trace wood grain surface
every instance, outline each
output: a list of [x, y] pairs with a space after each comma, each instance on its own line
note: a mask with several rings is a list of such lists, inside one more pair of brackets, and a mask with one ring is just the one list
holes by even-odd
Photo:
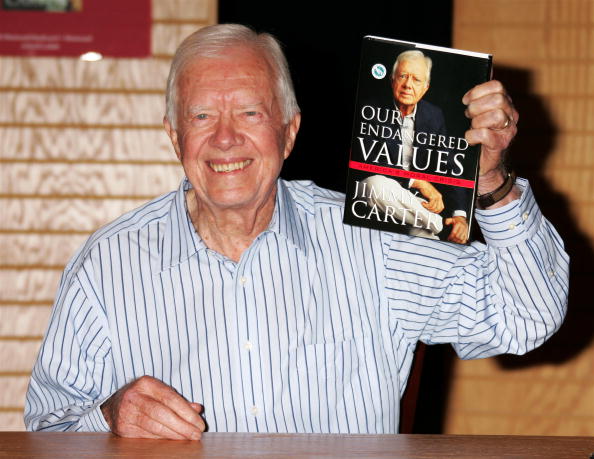
[[177, 164], [177, 159], [170, 145], [170, 140], [160, 124], [150, 128], [136, 126], [108, 128], [104, 126], [89, 127], [77, 126], [9, 127], [0, 127], [0, 164], [22, 163], [83, 164], [88, 163], [111, 164]]
[[265, 434], [237, 434], [206, 433], [201, 441], [180, 441], [124, 439], [107, 434], [71, 433], [6, 433], [0, 433], [0, 451], [12, 458], [96, 458], [100, 457], [141, 458], [156, 457], [197, 458], [287, 458], [297, 459], [317, 457], [332, 458], [443, 458], [513, 458], [587, 459], [594, 450], [594, 437], [528, 437], [494, 436], [376, 435]]

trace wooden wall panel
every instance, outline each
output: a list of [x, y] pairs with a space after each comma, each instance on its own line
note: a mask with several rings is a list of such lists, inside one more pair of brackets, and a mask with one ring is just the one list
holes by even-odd
[[[55, 233], [71, 233], [78, 234], [82, 232], [89, 233], [126, 212], [135, 208], [146, 202], [146, 198], [132, 199], [111, 199], [104, 197], [91, 196], [87, 198], [69, 198], [65, 199], [45, 198], [41, 199], [37, 198], [24, 197], [20, 199], [6, 198], [0, 198], [0, 211], [3, 217], [0, 223], [0, 231], [13, 233], [20, 231], [24, 233], [36, 232], [40, 234]], [[159, 191], [167, 190], [155, 190], [157, 196]]]
[[22, 126], [0, 127], [0, 165], [20, 162], [40, 164], [45, 162], [70, 164], [74, 163], [131, 164], [178, 164], [168, 137], [162, 127], [147, 128], [135, 126], [127, 128], [95, 127], [50, 127], [44, 126], [23, 128]]
[[[28, 376], [9, 376], [4, 379], [6, 386], [6, 390], [0, 391], [0, 405], [4, 407], [19, 407], [24, 405], [24, 395], [26, 391], [29, 379]], [[0, 411], [0, 421], [2, 418], [2, 414]]]
[[546, 435], [569, 436], [592, 436], [594, 424], [590, 417], [580, 418], [581, 417], [553, 416], [533, 415], [517, 412], [512, 416], [495, 416], [491, 414], [478, 414], [470, 412], [461, 413], [457, 412], [451, 415], [451, 423], [456, 425], [458, 430], [473, 435], [484, 435], [486, 431], [491, 432], [504, 432], [508, 435]]
[[24, 308], [17, 305], [0, 307], [0, 335], [5, 336], [15, 336], [19, 337], [34, 336], [42, 336], [46, 329], [50, 311], [50, 307], [37, 305]]
[[107, 59], [97, 62], [84, 62], [74, 58], [14, 57], [0, 56], [0, 368], [0, 430], [23, 430], [22, 412], [29, 375], [50, 313], [53, 300], [64, 265], [93, 231], [122, 214], [163, 193], [177, 188], [183, 173], [162, 126], [164, 110], [164, 91], [171, 57], [179, 42], [189, 33], [217, 21], [217, 0], [152, 0], [152, 56], [146, 59]]
[[64, 266], [76, 249], [82, 245], [87, 238], [87, 234], [69, 234], [7, 233], [0, 233], [0, 257], [4, 268], [27, 266], [27, 267], [44, 266], [57, 267]]
[[[14, 406], [17, 404], [13, 404], [3, 407], [0, 411], [0, 425], [5, 426], [5, 430], [24, 430], [22, 417], [23, 419], [22, 411], [20, 405]], [[11, 385], [8, 382], [7, 385]]]
[[0, 350], [0, 375], [4, 374], [12, 376], [25, 374], [30, 372], [39, 349], [39, 336], [32, 336], [28, 338], [5, 336], [3, 339], [2, 347]]
[[81, 93], [56, 93], [52, 91], [29, 92], [19, 91], [7, 91], [0, 94], [0, 122], [7, 125], [15, 123], [15, 119], [28, 125], [38, 124], [64, 126], [72, 125], [88, 127], [97, 126], [120, 126], [149, 127], [161, 128], [163, 113], [163, 95], [141, 94]]
[[53, 163], [39, 164], [33, 169], [28, 163], [5, 164], [0, 171], [0, 181], [4, 182], [3, 187], [5, 196], [12, 197], [78, 197], [82, 196], [91, 197], [119, 197], [140, 199], [144, 198], [149, 199], [155, 196], [155, 190], [169, 189], [178, 184], [183, 176], [183, 172], [178, 162], [170, 165], [116, 164], [57, 164]]
[[532, 181], [537, 199], [547, 217], [554, 222], [563, 236], [572, 261], [568, 318], [559, 333], [540, 349], [521, 357], [455, 362], [446, 406], [445, 433], [552, 435], [594, 435], [594, 312], [592, 308], [591, 289], [594, 269], [594, 0], [456, 0], [454, 15], [454, 47], [493, 53], [496, 75], [503, 80], [520, 110], [519, 133], [512, 149], [512, 157], [521, 173]]
[[169, 23], [165, 24], [158, 24], [153, 26], [152, 45], [153, 53], [158, 56], [169, 56], [173, 55], [177, 46], [184, 38], [197, 29], [197, 27], [193, 24], [172, 24]]
[[[582, 352], [569, 361], [561, 365], [549, 362], [533, 367], [521, 367], [507, 372], [515, 377], [517, 381], [525, 382], [536, 381], [554, 381], [558, 382], [562, 381], [586, 383], [594, 372], [594, 359], [586, 352]], [[491, 377], [493, 373], [501, 369], [496, 359], [477, 359], [479, 360], [468, 361], [468, 365], [460, 365], [455, 367], [453, 374], [454, 378], [474, 379], [476, 381], [487, 380]]]
[[17, 57], [1, 57], [3, 69], [0, 73], [0, 88], [5, 91], [9, 89], [20, 90], [48, 88], [59, 94], [72, 89], [94, 90], [102, 92], [112, 92], [116, 90], [124, 90], [133, 92], [144, 91], [152, 91], [162, 94], [169, 70], [169, 59], [123, 59], [107, 58], [97, 62], [87, 62], [70, 58], [59, 58], [39, 57], [35, 58]]
[[165, 21], [180, 22], [190, 22], [198, 24], [211, 24], [216, 22], [217, 18], [217, 3], [212, 1], [182, 0], [162, 0], [158, 1], [153, 1], [152, 8], [152, 12], [153, 22], [161, 22]]
[[[463, 23], [465, 28], [466, 27], [484, 23], [486, 19], [490, 23], [501, 25], [515, 26], [525, 28], [531, 25], [540, 25], [546, 18], [546, 2], [542, 0], [481, 0], [473, 2], [464, 1], [460, 2], [457, 0], [455, 7], [455, 26]], [[459, 39], [460, 27], [454, 31], [457, 40]]]
[[[1, 273], [2, 277], [2, 284], [0, 294], [0, 302], [4, 305], [9, 305], [21, 302], [33, 304], [43, 303], [44, 304], [51, 304], [57, 289], [61, 273], [61, 269], [43, 267], [39, 268], [31, 267], [19, 269], [14, 269], [9, 267], [2, 269]], [[0, 311], [3, 311], [4, 306], [1, 306]]]

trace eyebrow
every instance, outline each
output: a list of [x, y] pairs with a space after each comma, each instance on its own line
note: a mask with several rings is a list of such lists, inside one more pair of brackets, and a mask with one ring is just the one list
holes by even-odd
[[[215, 105], [195, 105], [188, 107], [187, 112], [189, 113], [193, 113], [211, 110], [215, 109]], [[253, 108], [258, 107], [265, 106], [263, 101], [256, 102], [239, 105], [235, 108], [244, 109]]]
[[262, 102], [254, 102], [256, 103], [244, 104], [237, 107], [242, 110], [256, 108], [265, 107], [265, 104]]
[[396, 76], [409, 75], [416, 79], [420, 80], [424, 80], [427, 78], [423, 75], [417, 75], [413, 73], [409, 72], [400, 72], [396, 74]]
[[192, 106], [188, 107], [187, 112], [188, 113], [190, 114], [197, 113], [210, 110], [211, 108], [212, 110], [212, 106], [200, 105], [194, 105], [196, 106]]

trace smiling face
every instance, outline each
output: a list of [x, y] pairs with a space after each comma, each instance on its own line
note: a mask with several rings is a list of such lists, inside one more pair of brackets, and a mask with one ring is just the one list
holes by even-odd
[[177, 130], [173, 129], [166, 118], [165, 125], [178, 157], [181, 161], [186, 175], [193, 187], [197, 200], [214, 211], [227, 209], [254, 210], [274, 203], [276, 181], [284, 161], [290, 153], [299, 127], [299, 114], [288, 123], [283, 123], [279, 101], [274, 90], [275, 84], [272, 70], [265, 59], [253, 49], [248, 47], [228, 48], [220, 58], [198, 57], [185, 66], [178, 82]]
[[427, 72], [427, 66], [424, 59], [420, 58], [404, 60], [399, 63], [397, 68], [394, 72], [392, 86], [394, 96], [399, 108], [404, 115], [411, 113], [418, 102], [424, 95], [428, 89]]

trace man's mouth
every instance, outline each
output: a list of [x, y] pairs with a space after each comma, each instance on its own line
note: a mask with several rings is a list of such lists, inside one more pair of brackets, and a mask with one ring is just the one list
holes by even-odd
[[227, 163], [218, 163], [208, 162], [211, 169], [218, 173], [232, 172], [234, 171], [243, 169], [249, 165], [252, 161], [252, 158], [247, 160], [242, 161]]

